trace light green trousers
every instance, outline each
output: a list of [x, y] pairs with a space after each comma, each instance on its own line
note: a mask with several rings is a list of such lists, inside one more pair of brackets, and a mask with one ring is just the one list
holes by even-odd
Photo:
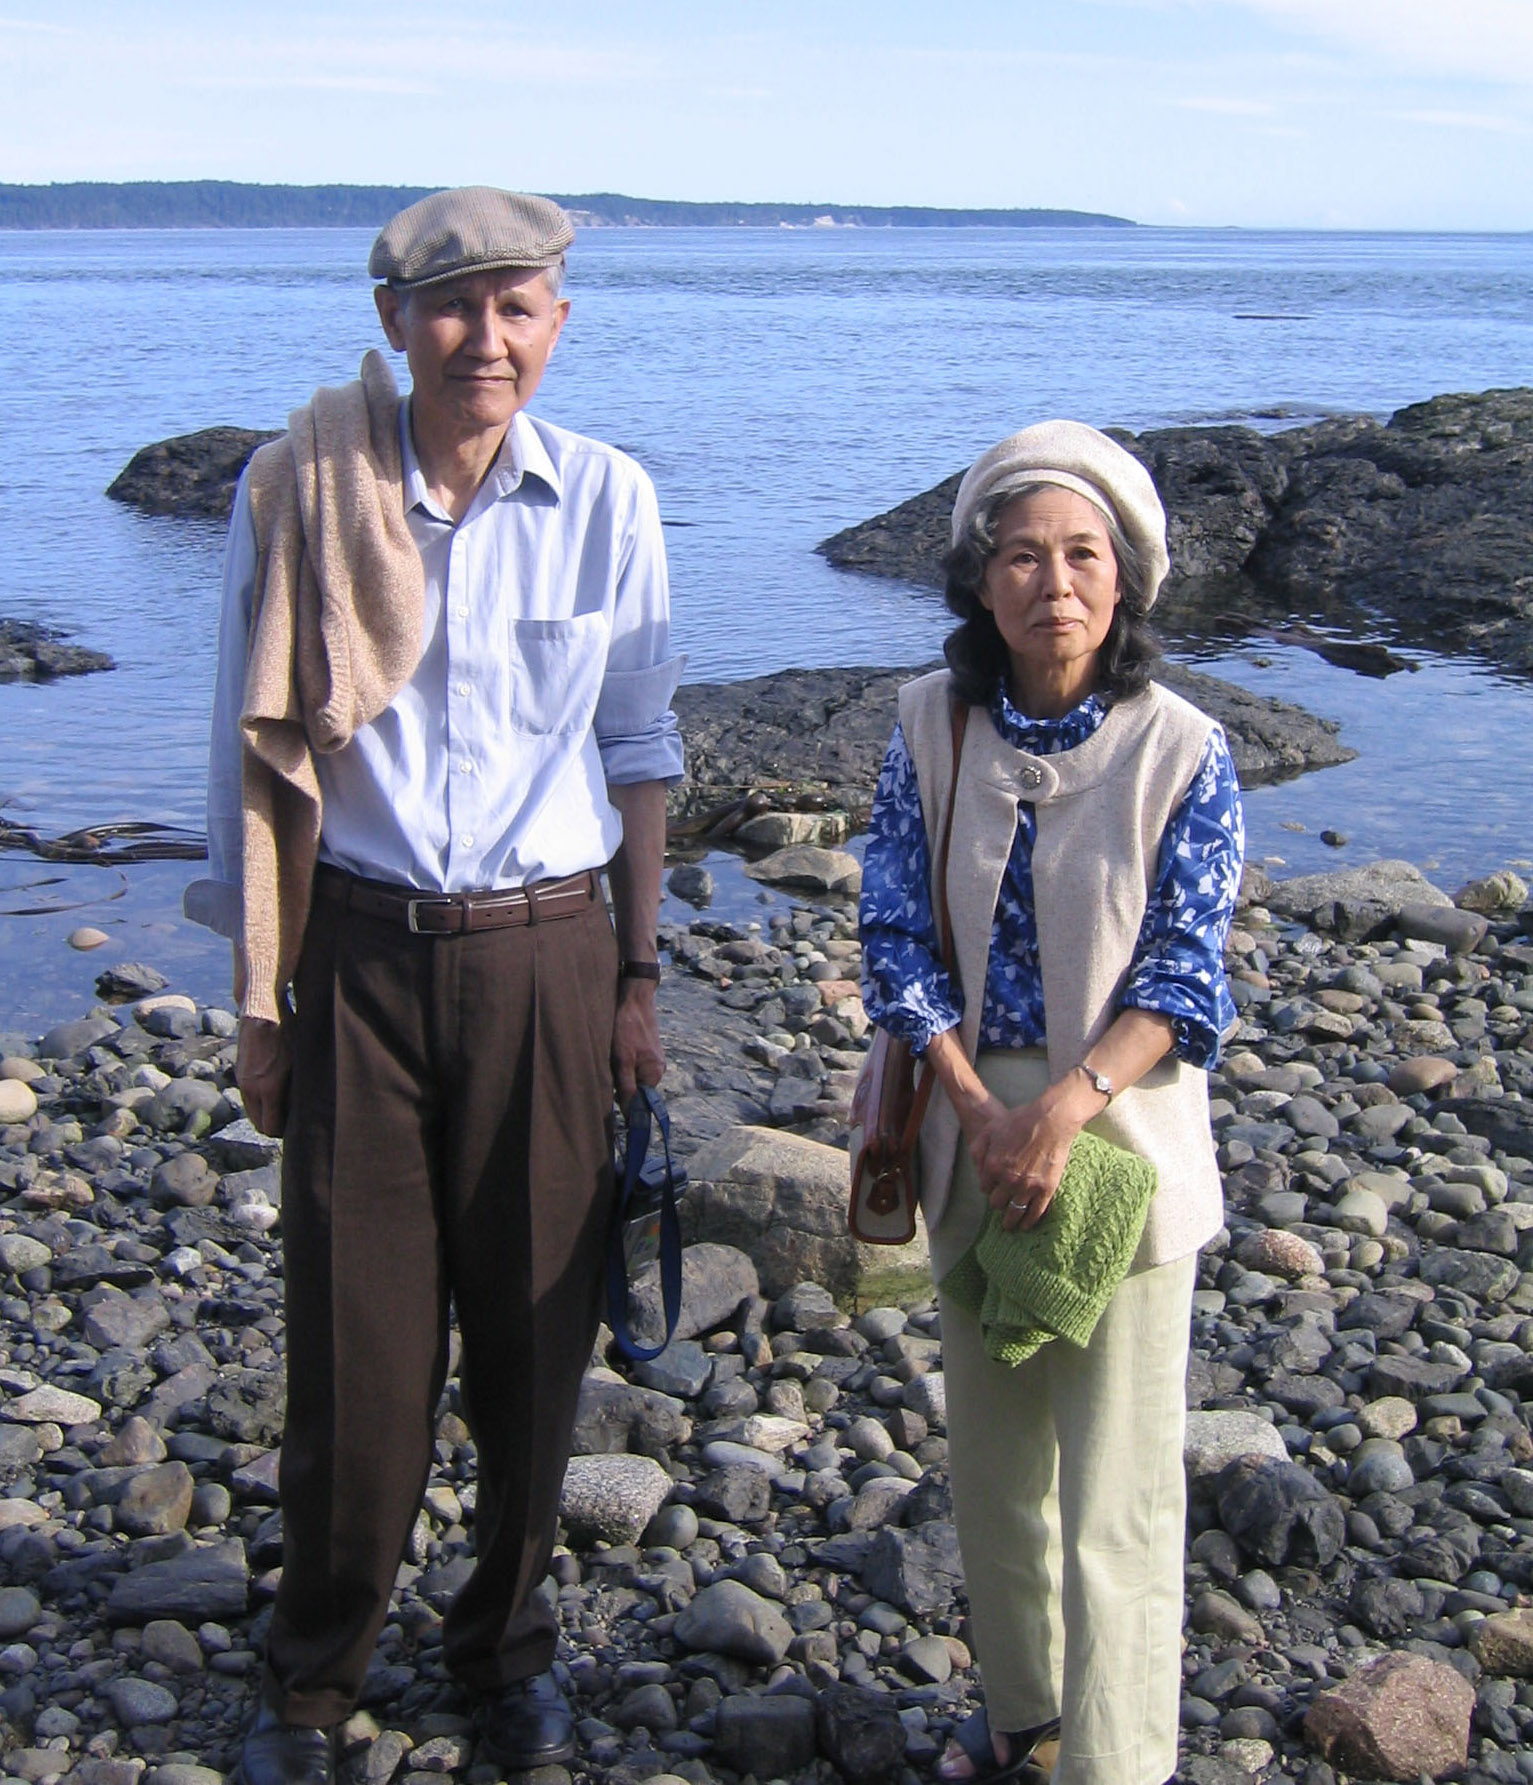
[[[941, 1297], [952, 1489], [972, 1620], [991, 1730], [1016, 1731], [1061, 1717], [1062, 1739], [1053, 1785], [1163, 1785], [1177, 1770], [1183, 1601], [1185, 1376], [1196, 1256], [1132, 1273], [1119, 1287], [1084, 1351], [1057, 1339], [1014, 1370], [986, 1358], [976, 1317]], [[947, 1208], [931, 1240], [938, 1281], [975, 1237], [986, 1207], [962, 1145]], [[982, 1054], [977, 1066], [987, 1087], [1012, 1108], [1038, 1095], [1049, 1080], [1041, 1051]]]

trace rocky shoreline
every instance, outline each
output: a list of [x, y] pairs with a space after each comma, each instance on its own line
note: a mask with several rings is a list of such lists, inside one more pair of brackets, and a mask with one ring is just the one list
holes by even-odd
[[[1250, 889], [1228, 956], [1241, 1023], [1210, 1089], [1229, 1219], [1201, 1262], [1188, 1383], [1189, 1552], [1181, 1779], [1204, 1785], [1433, 1776], [1479, 1785], [1528, 1778], [1533, 1701], [1533, 907], [1508, 873], [1448, 901], [1402, 863]], [[627, 1373], [592, 1360], [564, 1502], [565, 1537], [550, 1579], [580, 1719], [581, 1778], [913, 1783], [978, 1692], [948, 1498], [940, 1325], [920, 1258], [858, 1253], [844, 1236], [844, 1119], [864, 1040], [850, 859], [811, 849], [797, 865], [843, 887], [746, 927], [700, 918], [665, 934], [669, 1105], [691, 1169], [683, 1328], [662, 1359]], [[275, 1489], [283, 1340], [275, 1149], [240, 1119], [229, 1014], [168, 993], [148, 968], [117, 967], [101, 983], [118, 1000], [39, 1036], [0, 1037], [0, 1780], [39, 1785], [210, 1785], [232, 1762], [281, 1556]], [[496, 1777], [440, 1664], [440, 1609], [469, 1566], [475, 1462], [452, 1380], [438, 1416], [435, 1465], [364, 1701], [343, 1732], [347, 1785], [448, 1774], [481, 1785]]]
[[[1167, 509], [1172, 572], [1156, 614], [1157, 625], [1174, 644], [1195, 643], [1288, 627], [1295, 617], [1365, 637], [1385, 632], [1404, 644], [1471, 657], [1523, 674], [1533, 672], [1533, 594], [1526, 571], [1533, 558], [1533, 389], [1441, 396], [1399, 410], [1385, 422], [1349, 415], [1275, 433], [1225, 426], [1110, 432], [1151, 469]], [[958, 474], [930, 490], [825, 541], [819, 549], [836, 565], [938, 587]]]

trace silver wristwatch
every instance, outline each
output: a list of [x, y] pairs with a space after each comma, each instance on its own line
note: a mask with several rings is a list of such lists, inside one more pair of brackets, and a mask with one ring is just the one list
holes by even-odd
[[1113, 1083], [1108, 1075], [1082, 1062], [1080, 1068], [1096, 1091], [1110, 1103], [1115, 1095]]

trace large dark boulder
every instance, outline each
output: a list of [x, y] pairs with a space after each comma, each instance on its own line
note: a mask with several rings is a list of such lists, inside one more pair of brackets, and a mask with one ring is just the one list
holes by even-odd
[[1340, 1503], [1300, 1464], [1247, 1455], [1227, 1465], [1214, 1485], [1219, 1517], [1225, 1531], [1256, 1561], [1271, 1565], [1326, 1566], [1335, 1558], [1345, 1541], [1345, 1518]]
[[216, 520], [228, 519], [240, 474], [256, 448], [277, 437], [275, 432], [220, 426], [165, 440], [139, 450], [105, 492], [109, 497], [155, 515], [195, 516]]
[[[1368, 417], [1340, 417], [1271, 435], [1240, 427], [1163, 429], [1115, 436], [1153, 471], [1167, 509], [1172, 570], [1155, 619], [1168, 639], [1191, 642], [1287, 626], [1294, 618], [1373, 633], [1385, 628], [1405, 643], [1468, 654], [1523, 671], [1533, 671], [1533, 587], [1526, 570], [1533, 557], [1533, 389], [1443, 396], [1399, 410], [1385, 424]], [[820, 549], [837, 565], [940, 587], [956, 477], [824, 542]]]

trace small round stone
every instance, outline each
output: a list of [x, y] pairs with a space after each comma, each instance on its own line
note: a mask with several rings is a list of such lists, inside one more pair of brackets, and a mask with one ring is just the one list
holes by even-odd
[[18, 1078], [0, 1078], [0, 1124], [15, 1124], [27, 1122], [37, 1111], [38, 1104], [36, 1095], [29, 1084]]

